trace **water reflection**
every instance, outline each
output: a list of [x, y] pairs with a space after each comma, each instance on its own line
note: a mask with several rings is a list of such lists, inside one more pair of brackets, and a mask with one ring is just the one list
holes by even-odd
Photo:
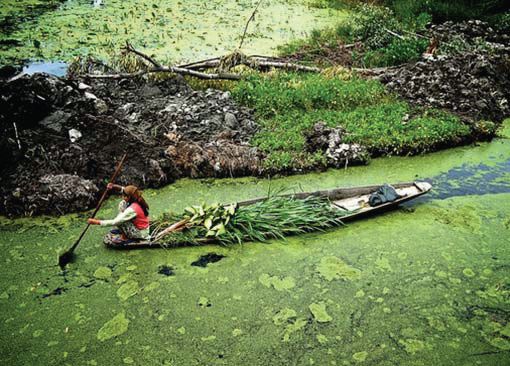
[[65, 76], [68, 67], [67, 63], [63, 62], [30, 62], [23, 67], [23, 73], [30, 75], [37, 73], [45, 73], [57, 76]]

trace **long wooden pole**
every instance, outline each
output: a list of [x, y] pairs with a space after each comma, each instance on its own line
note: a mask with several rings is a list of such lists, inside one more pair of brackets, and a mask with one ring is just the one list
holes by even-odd
[[[87, 224], [87, 225], [77, 240], [68, 251], [59, 256], [59, 265], [63, 270], [67, 264], [72, 260], [74, 251], [81, 241], [91, 224]], [[109, 183], [113, 183], [117, 177], [128, 154], [124, 154], [117, 166], [115, 171], [110, 179]], [[108, 189], [106, 188], [103, 193], [91, 217], [94, 218], [97, 213], [102, 205], [107, 195]]]

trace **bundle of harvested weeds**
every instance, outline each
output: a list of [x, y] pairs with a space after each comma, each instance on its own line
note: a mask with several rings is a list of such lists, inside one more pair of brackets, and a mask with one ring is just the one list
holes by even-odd
[[304, 199], [298, 199], [291, 196], [269, 196], [268, 198], [250, 205], [242, 206], [235, 204], [225, 206], [216, 204], [188, 207], [183, 215], [176, 215], [168, 214], [158, 221], [152, 234], [153, 238], [166, 227], [179, 220], [187, 219], [188, 223], [181, 232], [173, 232], [161, 237], [158, 241], [167, 245], [199, 244], [209, 242], [216, 242], [223, 245], [227, 245], [249, 241], [261, 241], [325, 229], [336, 226], [342, 225], [341, 217], [346, 215], [348, 211], [343, 212], [336, 209], [332, 209], [328, 200], [323, 198], [311, 196]]
[[218, 70], [226, 72], [226, 71], [230, 71], [234, 66], [241, 65], [247, 62], [247, 56], [241, 51], [237, 49], [231, 53], [227, 54], [220, 58], [219, 67], [218, 65]]

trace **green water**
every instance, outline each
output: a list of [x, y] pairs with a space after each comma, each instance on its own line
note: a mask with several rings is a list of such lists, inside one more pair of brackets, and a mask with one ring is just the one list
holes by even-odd
[[[63, 276], [57, 265], [58, 252], [72, 244], [83, 228], [86, 214], [52, 218], [1, 220], [0, 325], [0, 364], [12, 365], [370, 365], [506, 365], [510, 359], [510, 139], [500, 138], [489, 144], [454, 149], [421, 157], [376, 159], [370, 166], [269, 180], [250, 179], [182, 180], [161, 190], [146, 192], [154, 215], [167, 208], [181, 209], [189, 203], [239, 200], [265, 194], [269, 186], [311, 190], [343, 186], [426, 179], [434, 183], [434, 192], [399, 210], [350, 224], [343, 228], [266, 243], [254, 243], [228, 248], [216, 246], [128, 251], [107, 250], [100, 243], [104, 228], [93, 227], [78, 248], [78, 257]], [[222, 254], [226, 257], [203, 268], [189, 265], [206, 253]], [[98, 216], [113, 216], [115, 201], [111, 200]], [[162, 265], [172, 267], [172, 277], [158, 273]]]
[[[91, 0], [67, 0], [54, 11], [47, 11], [31, 19], [30, 15], [42, 7], [40, 0], [2, 0], [0, 11], [0, 24], [10, 22], [16, 26], [0, 28], [0, 63], [26, 59], [68, 61], [74, 56], [90, 54], [105, 59], [118, 50], [128, 41], [161, 61], [172, 62], [201, 59], [220, 56], [232, 51], [238, 46], [246, 23], [258, 1], [246, 0], [212, 0], [208, 1], [196, 0], [103, 0], [101, 6], [94, 7]], [[347, 16], [347, 12], [309, 7], [309, 2], [305, 0], [262, 1], [255, 19], [250, 24], [242, 51], [251, 54], [272, 54], [277, 46], [296, 38], [302, 38], [312, 30], [334, 24]], [[17, 46], [12, 46], [12, 41], [17, 42]]]

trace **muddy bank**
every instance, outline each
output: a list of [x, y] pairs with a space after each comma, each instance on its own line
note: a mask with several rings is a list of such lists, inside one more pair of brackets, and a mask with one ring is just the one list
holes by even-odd
[[510, 36], [497, 32], [486, 23], [479, 21], [471, 21], [460, 23], [449, 22], [431, 27], [430, 34], [447, 54], [437, 55], [425, 55], [419, 62], [385, 70], [378, 78], [391, 90], [396, 92], [405, 99], [419, 105], [449, 110], [470, 120], [487, 120], [499, 122], [510, 115]]
[[229, 93], [211, 90], [200, 92], [194, 91], [180, 78], [156, 82], [148, 82], [132, 80], [95, 82], [91, 85], [41, 74], [26, 75], [9, 82], [5, 80], [0, 83], [0, 152], [3, 158], [0, 164], [1, 178], [1, 193], [0, 213], [12, 215], [59, 214], [91, 207], [105, 184], [104, 179], [112, 174], [117, 159], [126, 151], [129, 156], [118, 182], [122, 184], [132, 183], [144, 187], [158, 187], [184, 176], [196, 177], [209, 176], [234, 176], [258, 173], [261, 155], [247, 144], [257, 127], [251, 110], [239, 106], [231, 99]]

